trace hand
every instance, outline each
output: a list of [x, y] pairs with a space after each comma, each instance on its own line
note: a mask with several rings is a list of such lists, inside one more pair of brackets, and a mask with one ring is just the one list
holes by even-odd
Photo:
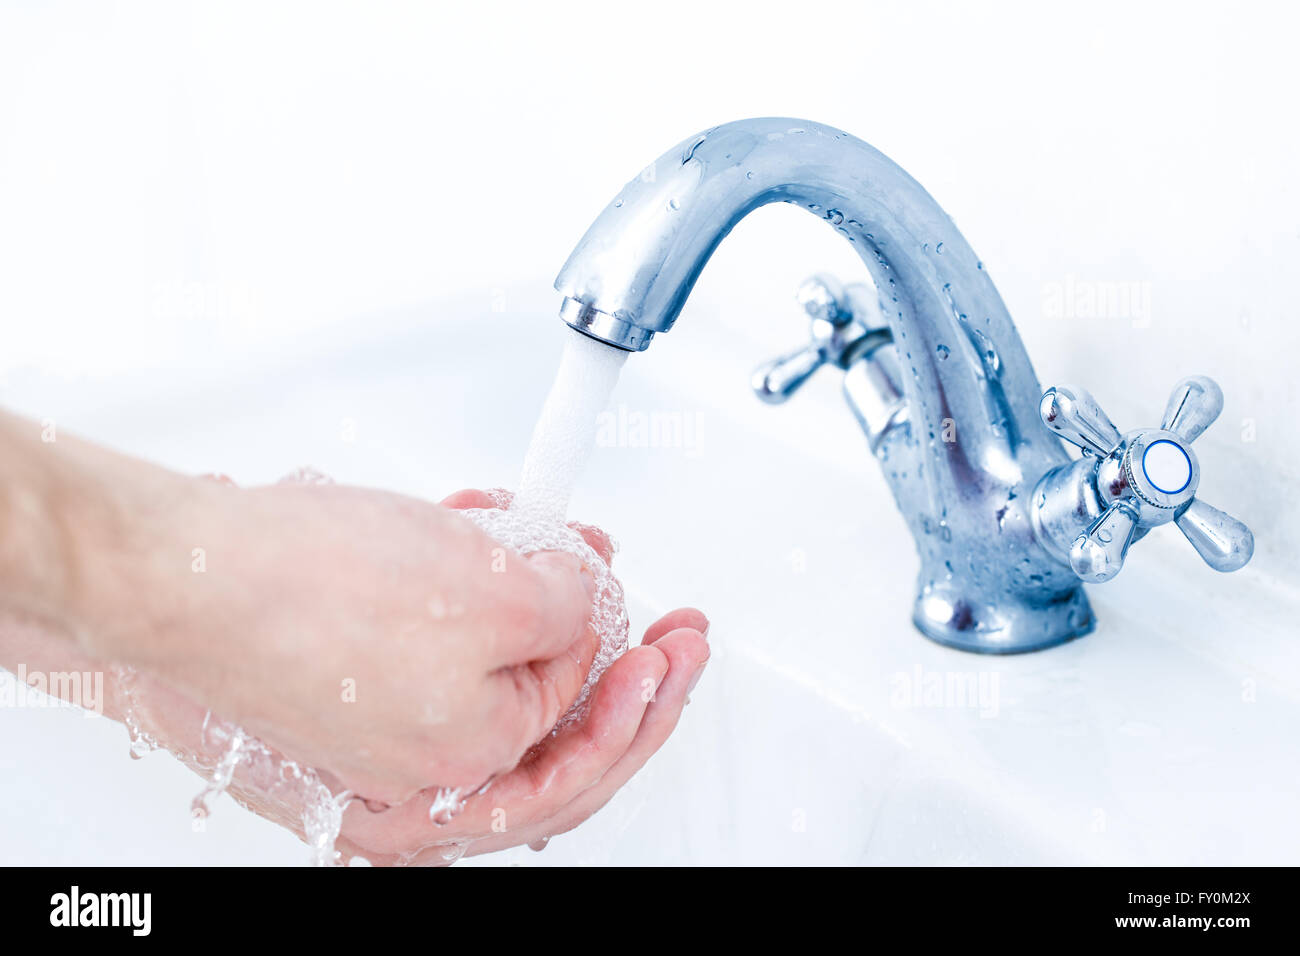
[[[708, 625], [703, 615], [694, 609], [679, 609], [664, 616], [647, 630], [640, 645], [631, 649], [605, 672], [594, 691], [591, 707], [582, 721], [572, 724], [528, 754], [517, 768], [493, 782], [485, 792], [469, 797], [462, 810], [443, 827], [434, 827], [428, 819], [433, 793], [426, 792], [401, 805], [374, 812], [357, 803], [347, 810], [337, 847], [345, 859], [358, 854], [374, 864], [448, 865], [457, 859], [526, 844], [537, 845], [580, 824], [606, 804], [667, 740], [707, 662], [709, 651], [704, 635]], [[646, 690], [658, 681], [648, 702]]]
[[95, 656], [134, 664], [303, 764], [328, 771], [343, 787], [387, 803], [399, 803], [427, 785], [472, 788], [510, 767], [555, 724], [580, 691], [599, 641], [587, 625], [594, 584], [575, 556], [556, 553], [501, 557], [500, 545], [451, 510], [389, 493], [323, 484], [283, 484], [247, 490], [209, 484], [185, 503], [174, 519], [202, 551], [202, 568], [164, 574], [142, 593], [160, 604], [128, 630], [92, 630], [88, 650]]
[[451, 509], [390, 493], [322, 484], [283, 484], [248, 490], [176, 474], [63, 434], [48, 443], [35, 423], [0, 415], [0, 611], [37, 623], [68, 652], [131, 665], [256, 735], [302, 764], [325, 769], [349, 789], [394, 804], [431, 785], [471, 788], [512, 767], [570, 706], [584, 682], [598, 644], [589, 624], [594, 582], [576, 557], [564, 553], [506, 554], [497, 542]]
[[[357, 854], [377, 864], [445, 865], [463, 856], [491, 852], [526, 843], [534, 844], [574, 828], [602, 807], [669, 737], [709, 657], [707, 618], [690, 608], [672, 611], [647, 628], [639, 647], [632, 648], [606, 671], [595, 688], [590, 707], [581, 722], [571, 724], [533, 749], [513, 771], [494, 781], [486, 791], [469, 797], [460, 812], [442, 827], [434, 828], [428, 817], [435, 793], [428, 791], [401, 805], [373, 810], [357, 802], [347, 810], [338, 847], [345, 857]], [[451, 495], [443, 504], [454, 508], [491, 508], [507, 503], [477, 490]], [[612, 559], [612, 547], [606, 534], [589, 526], [574, 525], [608, 564]]]
[[[401, 855], [421, 836], [398, 825], [431, 786], [472, 790], [498, 775], [496, 794], [527, 793], [532, 802], [506, 826], [518, 837], [525, 823], [557, 831], [590, 813], [656, 748], [676, 720], [686, 684], [708, 658], [698, 611], [657, 624], [643, 644], [612, 666], [594, 694], [586, 719], [548, 736], [583, 687], [598, 641], [588, 624], [595, 583], [572, 554], [509, 555], [500, 572], [501, 546], [452, 509], [382, 492], [317, 484], [287, 484], [249, 490], [181, 476], [67, 436], [46, 442], [37, 426], [0, 413], [0, 522], [0, 663], [44, 663], [47, 670], [101, 668], [110, 660], [138, 669], [139, 716], [146, 727], [200, 770], [211, 762], [196, 739], [205, 711], [237, 724], [301, 765], [316, 768], [333, 789], [361, 794], [393, 824], [358, 824], [353, 806], [344, 835], [354, 846]], [[445, 834], [468, 843], [473, 816]], [[449, 502], [460, 507], [492, 504], [468, 492]], [[278, 807], [273, 794], [261, 809], [293, 818], [294, 807]], [[608, 539], [591, 529], [588, 542], [608, 556]], [[122, 688], [112, 687], [110, 712], [122, 713]], [[254, 780], [246, 797], [259, 801]]]
[[[486, 791], [468, 797], [461, 812], [441, 828], [429, 820], [433, 788], [391, 807], [373, 799], [355, 801], [346, 812], [337, 846], [344, 860], [359, 855], [376, 864], [406, 863], [444, 865], [459, 858], [541, 840], [573, 828], [603, 806], [667, 739], [708, 659], [707, 621], [699, 611], [684, 609], [667, 614], [647, 630], [640, 646], [632, 649], [607, 670], [596, 688], [584, 718], [534, 747], [515, 768], [495, 779]], [[220, 754], [200, 737], [206, 708], [144, 673], [126, 687], [110, 672], [107, 683], [106, 715], [123, 721], [130, 697], [133, 717], [163, 746], [202, 775], [210, 774]], [[53, 641], [31, 621], [0, 617], [0, 663], [48, 672], [103, 670], [103, 664]], [[241, 766], [229, 790], [246, 807], [302, 836], [301, 803], [270, 787], [255, 771]], [[498, 503], [480, 492], [460, 492], [444, 502], [451, 507], [496, 507]], [[613, 556], [609, 540], [599, 529], [576, 526], [606, 562]], [[334, 793], [345, 789], [338, 778], [325, 771], [321, 776]]]

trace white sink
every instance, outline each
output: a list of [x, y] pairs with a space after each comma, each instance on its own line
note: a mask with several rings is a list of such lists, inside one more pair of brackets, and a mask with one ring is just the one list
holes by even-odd
[[[1152, 533], [1116, 582], [1089, 590], [1101, 626], [1078, 642], [1024, 657], [983, 657], [938, 647], [909, 624], [916, 561], [913, 544], [830, 374], [781, 409], [762, 406], [748, 393], [748, 369], [766, 356], [767, 342], [739, 343], [690, 307], [680, 327], [628, 363], [614, 399], [613, 447], [599, 447], [575, 498], [574, 516], [606, 526], [624, 546], [616, 566], [627, 587], [634, 631], [674, 605], [695, 604], [711, 617], [712, 660], [672, 740], [604, 811], [539, 854], [523, 849], [467, 861], [463, 865], [512, 863], [1293, 864], [1300, 853], [1297, 654], [1292, 633], [1300, 601], [1257, 563], [1235, 575], [1215, 575], [1172, 533]], [[115, 380], [69, 382], [14, 374], [0, 401], [61, 427], [188, 471], [224, 471], [241, 483], [266, 482], [307, 463], [339, 479], [437, 498], [461, 486], [512, 485], [563, 342], [555, 299], [541, 292], [522, 312], [501, 314], [453, 303], [353, 328], [305, 351]], [[165, 754], [132, 763], [122, 727], [65, 711], [0, 711], [0, 860], [9, 863], [304, 863], [308, 853], [294, 838], [222, 799], [203, 833], [192, 833], [187, 805], [198, 780]], [[678, 447], [633, 447], [638, 413], [685, 425]], [[958, 698], [957, 685], [984, 691], [972, 701]]]

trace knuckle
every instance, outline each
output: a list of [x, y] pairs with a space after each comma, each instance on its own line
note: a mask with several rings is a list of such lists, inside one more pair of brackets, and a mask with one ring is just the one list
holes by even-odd
[[540, 576], [530, 568], [510, 582], [500, 606], [501, 622], [505, 638], [525, 637], [531, 646], [545, 637], [546, 621], [545, 607], [546, 591]]

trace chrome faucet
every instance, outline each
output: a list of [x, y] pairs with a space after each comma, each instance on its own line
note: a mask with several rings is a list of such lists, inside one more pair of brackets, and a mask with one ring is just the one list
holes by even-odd
[[[590, 226], [556, 279], [563, 321], [589, 336], [628, 351], [644, 351], [657, 333], [670, 330], [710, 254], [740, 219], [759, 206], [778, 201], [793, 203], [827, 222], [857, 248], [876, 286], [844, 285], [823, 275], [806, 282], [798, 295], [811, 322], [811, 344], [756, 371], [753, 385], [764, 401], [783, 402], [820, 367], [841, 368], [845, 393], [917, 542], [921, 568], [912, 620], [925, 636], [972, 652], [1009, 653], [1042, 649], [1087, 634], [1096, 624], [1080, 582], [1105, 582], [1119, 572], [1130, 545], [1154, 526], [1173, 521], [1210, 566], [1223, 572], [1240, 568], [1250, 559], [1254, 540], [1246, 525], [1195, 498], [1200, 466], [1189, 446], [1222, 410], [1222, 393], [1208, 377], [1190, 377], [1177, 385], [1160, 426], [1121, 434], [1084, 389], [1059, 387], [1042, 392], [1017, 332], [987, 272], [947, 215], [917, 182], [873, 147], [834, 128], [799, 120], [769, 118], [726, 123], [684, 141], [631, 181]], [[1056, 436], [1082, 448], [1082, 457], [1071, 461]]]

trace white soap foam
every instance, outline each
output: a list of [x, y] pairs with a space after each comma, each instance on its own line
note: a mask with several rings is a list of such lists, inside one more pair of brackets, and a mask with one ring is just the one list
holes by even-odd
[[461, 512], [496, 540], [522, 555], [543, 551], [563, 551], [576, 555], [594, 578], [596, 586], [591, 622], [600, 642], [585, 682], [574, 704], [555, 726], [557, 731], [583, 716], [592, 689], [607, 667], [627, 649], [629, 625], [621, 585], [601, 556], [588, 544], [579, 531], [532, 511], [521, 511], [513, 507], [508, 510], [490, 509], [472, 509]]

